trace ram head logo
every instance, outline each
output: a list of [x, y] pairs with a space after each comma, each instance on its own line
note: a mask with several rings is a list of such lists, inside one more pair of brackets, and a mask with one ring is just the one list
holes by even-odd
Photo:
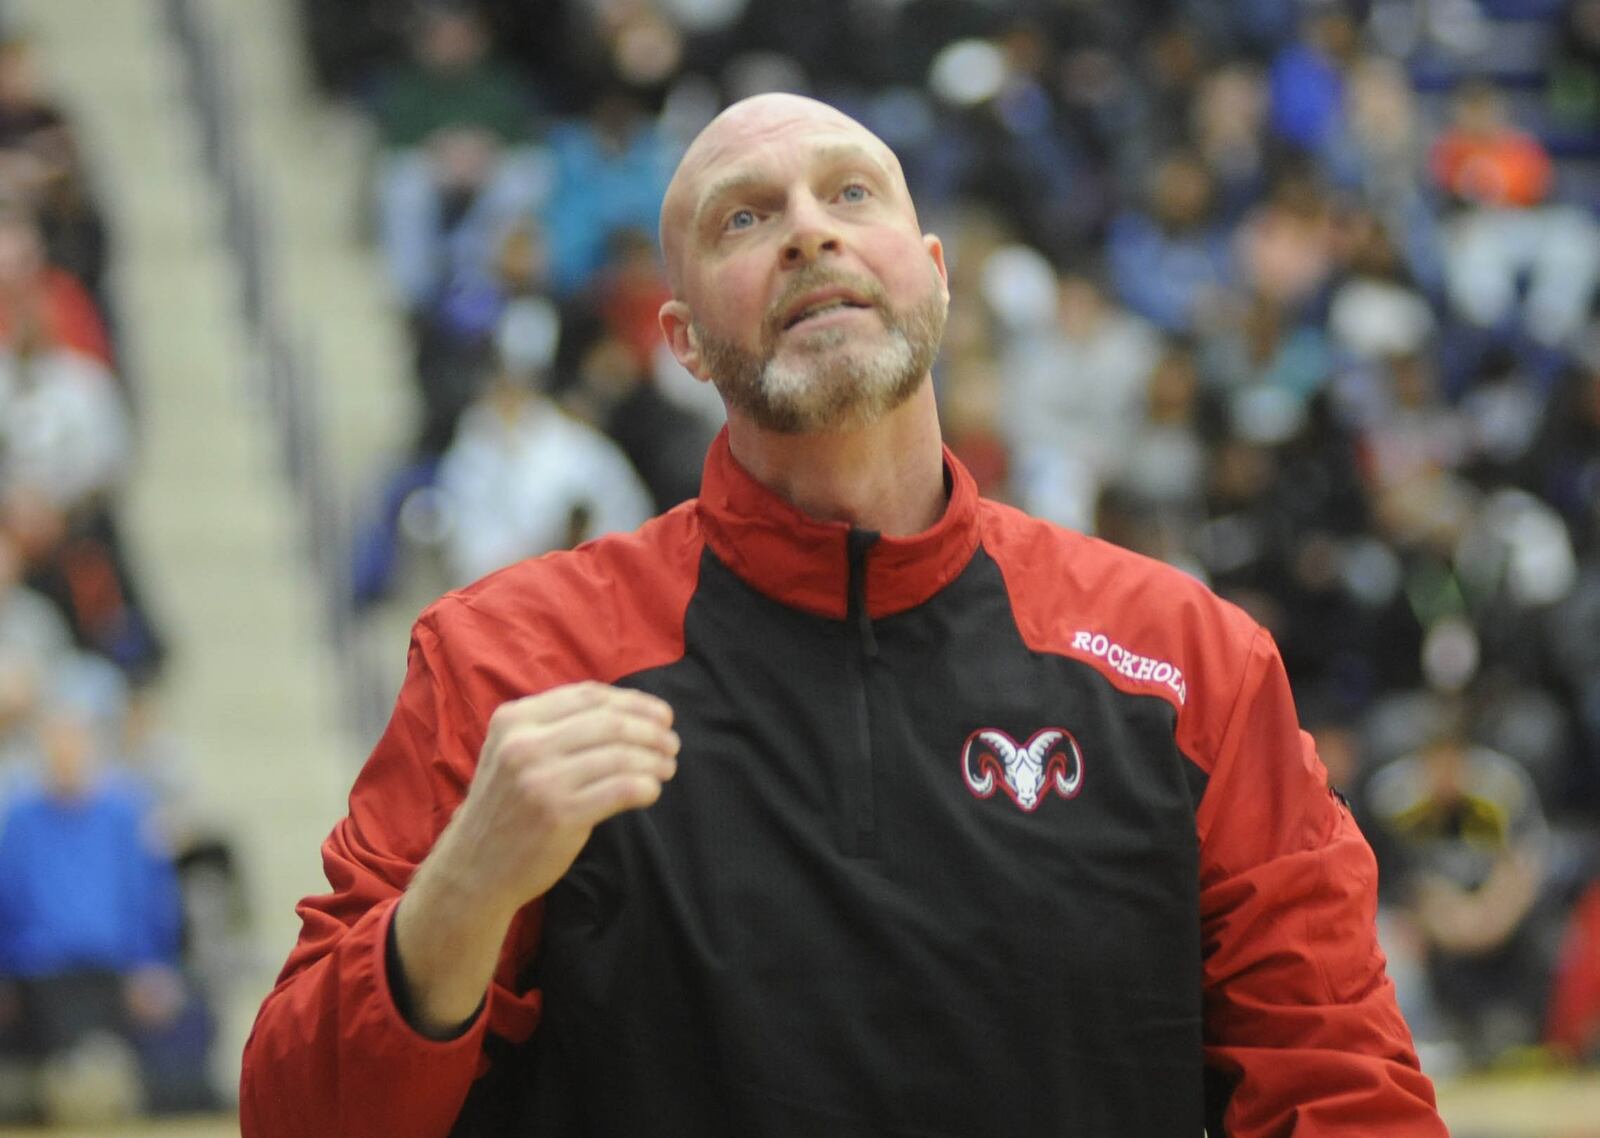
[[1069, 799], [1079, 794], [1083, 776], [1083, 758], [1077, 740], [1064, 729], [1051, 727], [1036, 731], [1025, 745], [1019, 745], [1006, 733], [997, 729], [979, 729], [968, 736], [962, 752], [962, 772], [969, 790], [978, 798], [989, 798], [1000, 788], [1024, 811], [1031, 812], [1052, 792]]

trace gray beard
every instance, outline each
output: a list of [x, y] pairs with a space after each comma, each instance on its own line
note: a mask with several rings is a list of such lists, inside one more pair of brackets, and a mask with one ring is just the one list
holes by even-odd
[[783, 331], [771, 315], [765, 324], [762, 351], [751, 352], [693, 325], [705, 364], [729, 409], [744, 414], [764, 429], [785, 434], [840, 432], [870, 425], [909, 399], [932, 367], [942, 336], [946, 313], [936, 273], [927, 296], [905, 311], [891, 309], [876, 283], [815, 269], [796, 277], [773, 308], [774, 313], [786, 312], [793, 299], [820, 288], [838, 285], [853, 289], [872, 302], [885, 327], [886, 337], [868, 339], [841, 328], [815, 332], [787, 348], [786, 359], [777, 359], [776, 341]]

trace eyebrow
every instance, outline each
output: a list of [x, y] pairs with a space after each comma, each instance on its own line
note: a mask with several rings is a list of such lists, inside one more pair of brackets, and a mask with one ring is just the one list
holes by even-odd
[[[690, 229], [698, 229], [707, 221], [707, 215], [723, 202], [751, 188], [764, 184], [768, 179], [757, 171], [732, 174], [716, 182], [704, 196], [691, 218]], [[892, 181], [888, 168], [866, 147], [853, 143], [835, 143], [818, 148], [818, 157], [824, 164], [835, 167], [855, 163], [863, 163], [870, 166], [884, 181]]]

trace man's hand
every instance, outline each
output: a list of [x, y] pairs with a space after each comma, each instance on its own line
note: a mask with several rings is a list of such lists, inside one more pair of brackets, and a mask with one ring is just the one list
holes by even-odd
[[672, 710], [664, 701], [644, 693], [590, 682], [571, 685], [503, 704], [493, 713], [469, 792], [415, 876], [395, 915], [396, 943], [417, 1027], [428, 1034], [446, 1035], [472, 1016], [491, 978], [509, 923], [519, 907], [547, 892], [573, 864], [595, 826], [614, 815], [653, 804], [675, 771], [679, 740], [671, 728]]

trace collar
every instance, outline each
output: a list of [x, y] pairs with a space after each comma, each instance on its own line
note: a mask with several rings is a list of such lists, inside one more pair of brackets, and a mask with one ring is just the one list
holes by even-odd
[[[850, 524], [814, 520], [753, 478], [732, 456], [725, 427], [708, 450], [697, 508], [707, 540], [716, 556], [751, 587], [780, 603], [834, 619], [844, 619], [848, 610]], [[969, 562], [978, 545], [978, 494], [973, 477], [946, 446], [943, 453], [949, 496], [945, 513], [932, 527], [916, 535], [879, 538], [867, 554], [866, 598], [869, 615], [876, 620], [924, 603], [958, 575]]]

